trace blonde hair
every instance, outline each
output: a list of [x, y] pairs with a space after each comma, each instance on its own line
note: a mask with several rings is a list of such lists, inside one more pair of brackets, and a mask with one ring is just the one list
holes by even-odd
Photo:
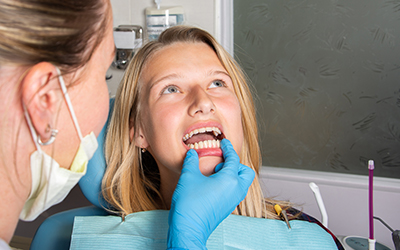
[[[244, 138], [242, 150], [239, 154], [242, 164], [250, 167], [257, 173], [245, 199], [240, 203], [233, 213], [253, 217], [259, 217], [278, 218], [272, 210], [272, 205], [278, 202], [271, 200], [264, 199], [258, 178], [261, 161], [257, 130], [256, 113], [251, 92], [247, 83], [245, 75], [237, 63], [210, 34], [203, 30], [197, 28], [184, 26], [175, 26], [164, 31], [157, 40], [148, 43], [136, 53], [129, 65], [117, 92], [112, 116], [109, 126], [105, 146], [105, 152], [107, 164], [107, 169], [103, 179], [103, 195], [115, 210], [123, 216], [134, 212], [158, 209], [157, 201], [162, 200], [159, 191], [159, 176], [156, 164], [148, 152], [142, 154], [140, 149], [130, 139], [130, 130], [132, 126], [136, 132], [141, 121], [141, 97], [142, 87], [139, 83], [142, 71], [148, 61], [156, 52], [169, 45], [177, 42], [200, 43], [208, 44], [215, 52], [224, 68], [226, 69], [232, 80], [235, 93], [240, 104]], [[286, 202], [279, 202], [283, 206], [288, 206]]]

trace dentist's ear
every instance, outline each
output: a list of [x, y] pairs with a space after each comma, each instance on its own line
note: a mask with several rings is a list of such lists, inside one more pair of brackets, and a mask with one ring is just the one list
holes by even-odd
[[41, 62], [30, 68], [22, 79], [21, 86], [22, 100], [32, 121], [32, 125], [43, 142], [46, 142], [50, 137], [51, 133], [49, 128], [56, 129], [56, 118], [57, 114], [60, 109], [62, 100], [62, 93], [59, 82], [56, 67], [50, 63], [46, 62]]

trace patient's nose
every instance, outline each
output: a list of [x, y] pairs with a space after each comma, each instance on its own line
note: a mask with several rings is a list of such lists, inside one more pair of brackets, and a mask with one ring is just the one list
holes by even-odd
[[215, 111], [215, 106], [212, 100], [209, 95], [208, 95], [206, 90], [203, 89], [199, 86], [197, 86], [191, 90], [191, 95], [189, 96], [191, 105], [190, 104], [189, 111], [189, 115], [193, 116], [201, 114], [202, 115], [206, 115], [210, 113], [214, 113]]

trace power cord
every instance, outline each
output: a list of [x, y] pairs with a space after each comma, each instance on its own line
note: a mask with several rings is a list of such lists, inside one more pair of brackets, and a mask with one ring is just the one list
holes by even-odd
[[381, 218], [374, 216], [373, 218], [380, 221], [383, 225], [384, 225], [392, 232], [392, 236], [393, 242], [395, 246], [395, 250], [400, 250], [400, 230], [393, 230], [388, 224], [384, 222]]

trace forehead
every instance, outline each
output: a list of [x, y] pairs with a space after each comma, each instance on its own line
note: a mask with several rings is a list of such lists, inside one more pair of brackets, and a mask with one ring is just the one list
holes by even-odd
[[147, 61], [144, 65], [141, 76], [142, 80], [150, 80], [149, 77], [162, 74], [172, 70], [176, 71], [192, 69], [198, 69], [206, 67], [216, 67], [225, 70], [214, 50], [207, 44], [200, 42], [176, 42], [172, 44], [165, 46], [158, 50], [148, 57]]
[[173, 62], [174, 55], [183, 56], [188, 56], [191, 54], [195, 54], [196, 56], [187, 59], [197, 60], [204, 59], [204, 55], [210, 56], [214, 59], [219, 60], [215, 52], [210, 46], [205, 43], [199, 42], [176, 42], [166, 46], [158, 51], [154, 54], [152, 59], [167, 59], [169, 56]]

